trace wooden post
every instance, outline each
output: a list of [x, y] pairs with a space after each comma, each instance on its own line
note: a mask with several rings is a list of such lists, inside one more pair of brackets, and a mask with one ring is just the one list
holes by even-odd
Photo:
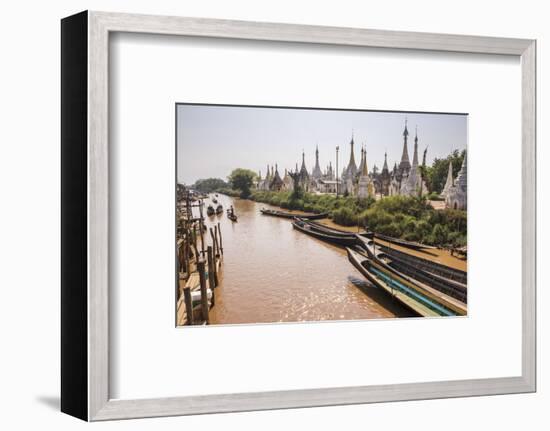
[[195, 253], [197, 262], [199, 259], [199, 254], [197, 246], [197, 241], [196, 226], [194, 223], [192, 231], [193, 235], [192, 234], [193, 242], [194, 251]]
[[212, 287], [217, 287], [219, 283], [218, 277], [217, 274], [217, 270], [216, 261], [214, 256], [213, 251], [211, 246], [209, 246], [207, 251], [208, 255], [209, 265], [209, 274], [211, 274], [210, 282]]
[[218, 229], [219, 237], [219, 242], [221, 254], [223, 257], [223, 247], [222, 238], [220, 222], [219, 221], [217, 225]]
[[211, 303], [213, 307], [215, 304], [215, 288], [217, 285], [217, 281], [214, 272], [213, 255], [211, 246], [209, 246], [207, 250], [208, 266], [208, 283], [212, 293], [212, 296]]
[[215, 257], [218, 258], [220, 257], [220, 248], [218, 240], [218, 234], [217, 227], [215, 227], [214, 230], [214, 237], [216, 245], [216, 252]]
[[202, 256], [204, 259], [205, 253], [205, 247], [203, 229], [204, 231], [204, 227], [203, 206], [203, 201], [201, 200], [200, 199], [199, 204], [200, 221], [199, 225], [201, 242], [201, 248]]
[[197, 261], [197, 267], [199, 274], [200, 282], [201, 302], [201, 306], [203, 318], [208, 325], [209, 321], [209, 306], [208, 301], [206, 280], [205, 273], [205, 262], [202, 258]]
[[189, 286], [185, 286], [183, 290], [186, 310], [186, 325], [192, 325], [193, 323], [193, 309], [191, 295], [191, 289]]
[[210, 232], [213, 244], [213, 248], [214, 256], [218, 255], [217, 254], [217, 242], [215, 238], [214, 232], [212, 228], [210, 228]]
[[207, 250], [208, 264], [209, 281], [211, 288], [215, 288], [217, 284], [214, 275], [214, 266], [213, 253], [212, 246], [208, 246]]

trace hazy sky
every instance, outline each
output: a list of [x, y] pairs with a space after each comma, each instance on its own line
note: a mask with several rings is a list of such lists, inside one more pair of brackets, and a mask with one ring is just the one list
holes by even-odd
[[354, 135], [356, 164], [360, 162], [360, 149], [362, 144], [366, 144], [368, 168], [371, 172], [375, 163], [380, 170], [383, 165], [385, 150], [388, 155], [388, 164], [391, 171], [394, 163], [400, 161], [403, 145], [403, 131], [406, 117], [408, 121], [409, 138], [408, 143], [409, 155], [412, 163], [415, 128], [418, 127], [419, 159], [421, 163], [423, 150], [428, 146], [427, 161], [428, 165], [436, 158], [446, 157], [453, 149], [465, 150], [467, 143], [467, 115], [357, 111], [341, 111], [306, 109], [287, 109], [186, 105], [177, 105], [177, 176], [180, 183], [191, 184], [201, 178], [217, 177], [225, 179], [234, 168], [243, 167], [265, 175], [267, 165], [278, 164], [279, 172], [283, 174], [285, 168], [293, 169], [296, 163], [301, 164], [301, 154], [304, 149], [307, 168], [310, 173], [315, 164], [315, 146], [319, 147], [320, 164], [323, 171], [330, 161], [335, 168], [336, 161], [336, 146], [340, 147], [338, 164], [340, 173], [349, 160], [351, 135]]

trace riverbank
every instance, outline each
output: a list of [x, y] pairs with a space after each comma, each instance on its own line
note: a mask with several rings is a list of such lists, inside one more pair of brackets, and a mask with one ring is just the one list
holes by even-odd
[[[297, 196], [289, 192], [253, 191], [249, 199], [278, 207], [288, 211], [302, 211], [308, 213], [328, 213], [332, 222], [340, 227], [368, 227], [369, 230], [392, 237], [439, 247], [461, 247], [467, 244], [467, 216], [465, 211], [441, 208], [441, 203], [436, 210], [430, 202], [421, 197], [392, 196], [377, 200], [372, 198], [360, 199], [354, 197], [323, 194], [301, 193]], [[239, 191], [223, 189], [218, 192], [232, 195], [238, 195]]]

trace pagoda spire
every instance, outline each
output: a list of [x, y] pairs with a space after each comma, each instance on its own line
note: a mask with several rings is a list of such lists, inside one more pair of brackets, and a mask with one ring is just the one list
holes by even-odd
[[301, 167], [300, 172], [303, 177], [305, 177], [309, 176], [305, 163], [305, 153], [303, 150], [302, 155], [302, 163]]
[[410, 170], [411, 166], [409, 157], [408, 152], [407, 141], [409, 133], [407, 127], [407, 119], [405, 119], [405, 125], [403, 133], [403, 150], [400, 165], [399, 163], [399, 168], [402, 172]]
[[385, 152], [385, 156], [384, 161], [382, 172], [387, 171], [385, 172], [389, 172], [388, 168], [387, 159], [387, 152]]
[[414, 147], [413, 160], [412, 167], [414, 168], [418, 167], [418, 138], [417, 131], [415, 131]]
[[453, 169], [452, 160], [450, 160], [449, 163], [448, 168], [448, 172], [446, 182], [443, 189], [441, 193], [442, 196], [446, 197], [448, 194], [450, 190], [454, 185], [453, 176]]
[[365, 148], [364, 150], [364, 156], [362, 168], [362, 175], [364, 176], [368, 176], [368, 172], [367, 157], [367, 152]]
[[314, 170], [313, 168], [312, 174], [313, 178], [318, 179], [320, 179], [323, 175], [322, 171], [319, 164], [319, 155], [318, 144], [316, 147], [315, 156], [316, 160]]

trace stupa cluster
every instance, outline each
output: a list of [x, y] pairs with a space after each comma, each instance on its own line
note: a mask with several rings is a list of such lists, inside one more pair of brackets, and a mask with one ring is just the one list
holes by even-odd
[[[426, 157], [427, 149], [424, 150], [422, 164], [419, 163], [418, 150], [418, 134], [415, 130], [412, 164], [409, 157], [408, 144], [409, 131], [406, 120], [403, 132], [403, 147], [400, 163], [395, 163], [391, 172], [388, 167], [387, 154], [384, 155], [383, 167], [381, 171], [374, 165], [372, 171], [368, 168], [366, 147], [362, 145], [359, 165], [355, 159], [355, 145], [353, 133], [350, 142], [350, 158], [338, 179], [331, 162], [322, 170], [319, 161], [319, 149], [315, 150], [315, 164], [310, 174], [306, 166], [305, 155], [303, 151], [300, 169], [297, 163], [293, 172], [285, 169], [283, 175], [279, 172], [277, 164], [273, 166], [267, 166], [266, 175], [262, 178], [262, 172], [258, 172], [257, 189], [269, 191], [293, 191], [296, 182], [305, 192], [320, 193], [336, 193], [354, 196], [359, 198], [393, 196], [397, 195], [412, 196], [419, 196], [429, 193], [423, 176], [421, 166], [426, 164]], [[466, 158], [465, 156], [462, 165], [457, 177], [453, 179], [452, 163], [449, 163], [449, 169], [446, 183], [441, 195], [445, 200], [446, 207], [465, 210], [467, 206], [467, 183]]]

